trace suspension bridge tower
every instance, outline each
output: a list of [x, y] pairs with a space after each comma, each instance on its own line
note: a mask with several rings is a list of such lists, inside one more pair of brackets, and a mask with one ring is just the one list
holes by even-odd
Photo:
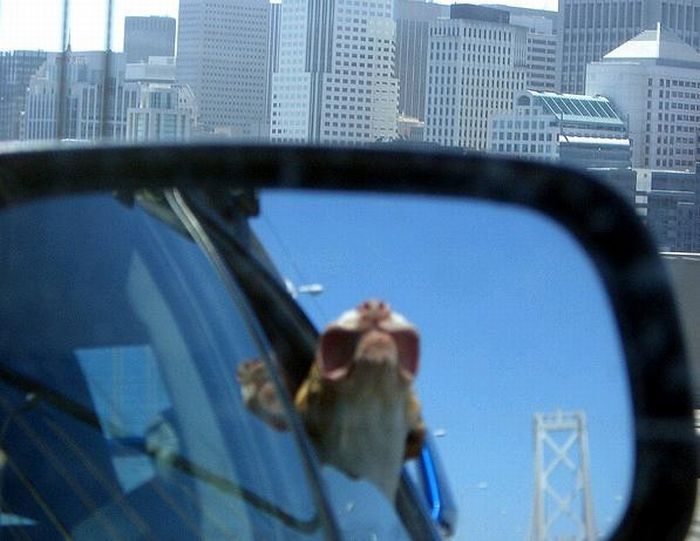
[[589, 455], [586, 419], [584, 412], [566, 412], [559, 411], [551, 413], [534, 413], [535, 462], [534, 460], [535, 480], [532, 531], [532, 541], [595, 541], [597, 537], [593, 510], [589, 466]]

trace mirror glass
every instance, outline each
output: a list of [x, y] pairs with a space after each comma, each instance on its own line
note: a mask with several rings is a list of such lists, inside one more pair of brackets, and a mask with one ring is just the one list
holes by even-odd
[[588, 256], [570, 234], [552, 220], [522, 208], [483, 201], [359, 194], [272, 191], [261, 194], [261, 213], [253, 225], [293, 293], [319, 329], [367, 298], [383, 299], [420, 329], [420, 366], [415, 386], [459, 510], [456, 539], [529, 539], [537, 529], [547, 528], [548, 538], [573, 538], [586, 527], [603, 536], [612, 532], [627, 506], [634, 464], [632, 414], [623, 352], [609, 300]]

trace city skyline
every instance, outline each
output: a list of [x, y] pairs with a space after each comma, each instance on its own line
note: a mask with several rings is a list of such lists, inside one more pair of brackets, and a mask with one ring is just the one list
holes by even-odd
[[[44, 0], [1, 0], [0, 5], [0, 50], [34, 50], [38, 49], [49, 52], [59, 52], [62, 46], [62, 36], [61, 25], [56, 23], [62, 19], [63, 0], [48, 2]], [[72, 0], [70, 35], [71, 47], [75, 50], [104, 50], [106, 43], [106, 1], [82, 0]], [[177, 19], [179, 0], [114, 0], [112, 21], [111, 50], [119, 53], [123, 48], [124, 20], [125, 16], [169, 16]], [[465, 3], [480, 4], [503, 4], [511, 6], [556, 11], [558, 0], [511, 0], [504, 2], [481, 0], [467, 2], [435, 1], [441, 4]], [[36, 13], [42, 12], [41, 24], [37, 24]]]
[[[427, 420], [450, 436], [439, 443], [469, 527], [485, 540], [497, 522], [504, 538], [527, 529], [527, 495], [532, 480], [529, 414], [536, 412], [581, 408], [591, 413], [596, 478], [610, 481], [597, 487], [604, 532], [612, 528], [623, 509], [632, 472], [631, 428], [621, 353], [610, 318], [608, 302], [584, 256], [573, 249], [561, 232], [522, 214], [498, 214], [504, 209], [438, 204], [422, 217], [409, 201], [388, 201], [376, 207], [339, 196], [287, 206], [294, 197], [262, 195], [265, 222], [257, 230], [266, 248], [285, 236], [271, 255], [286, 278], [302, 267], [285, 260], [288, 251], [303, 264], [302, 273], [329, 287], [320, 301], [299, 300], [319, 328], [336, 312], [365, 296], [385, 296], [413, 315], [424, 333], [427, 377], [420, 380]], [[267, 30], [261, 7], [267, 0], [230, 0], [222, 6], [211, 0], [124, 0], [114, 1], [111, 74], [115, 90], [105, 90], [103, 70], [107, 2], [76, 1], [70, 26], [70, 53], [62, 54], [60, 17], [37, 20], [35, 14], [15, 20], [8, 43], [49, 43], [48, 61], [27, 86], [27, 109], [9, 111], [21, 120], [26, 137], [43, 121], [48, 139], [97, 139], [102, 136], [142, 141], [166, 132], [163, 117], [183, 126], [196, 132], [195, 111], [207, 135], [243, 137], [259, 117], [232, 108], [248, 98], [267, 113], [273, 141], [358, 144], [397, 139], [398, 73], [391, 73], [394, 59], [390, 0], [376, 0], [368, 6], [345, 0], [335, 0], [336, 13], [320, 0], [286, 0], [278, 56], [262, 54]], [[575, 154], [594, 153], [595, 164], [636, 177], [629, 188], [633, 205], [642, 191], [635, 172], [626, 164], [604, 164], [606, 157], [630, 156], [629, 114], [610, 113], [608, 99], [526, 91], [527, 40], [550, 34], [549, 30], [534, 32], [529, 24], [509, 24], [505, 11], [466, 7], [454, 17], [431, 24], [426, 42], [425, 142], [448, 146], [497, 151], [557, 154], [562, 145]], [[123, 25], [128, 16], [179, 17], [177, 64], [173, 58], [151, 57], [152, 63], [125, 65]], [[672, 207], [661, 219], [698, 223], [698, 187], [686, 178], [689, 193], [671, 194], [660, 178], [649, 179], [649, 214]], [[645, 99], [675, 98], [664, 111], [680, 104], [697, 111], [689, 82], [655, 74], [638, 86]], [[37, 1], [0, 0], [0, 51], [11, 20]], [[556, 0], [512, 0], [508, 5], [539, 9], [556, 4]], [[259, 11], [243, 25], [240, 12], [228, 12], [232, 6]], [[593, 331], [595, 346], [588, 351], [570, 344], [586, 344]], [[608, 391], [609, 399], [580, 392], [588, 389]], [[465, 396], [470, 398], [462, 412], [453, 407]], [[439, 319], [448, 313], [460, 315], [460, 322]], [[457, 381], [446, 368], [464, 368]], [[672, 111], [668, 128], [682, 126]], [[541, 288], [534, 297], [517, 297], [535, 289], [530, 282]], [[551, 46], [541, 63], [551, 67]], [[437, 224], [453, 236], [444, 241]], [[66, 82], [56, 74], [66, 65]], [[279, 58], [276, 71], [270, 67], [272, 57]], [[198, 20], [197, 8], [210, 11]], [[498, 2], [474, 1], [460, 4], [493, 4]], [[503, 342], [502, 329], [508, 329], [509, 340]], [[492, 502], [481, 497], [488, 487]], [[177, 113], [183, 100], [189, 111]], [[511, 244], [499, 232], [510, 232]], [[514, 437], [522, 447], [508, 446]], [[367, 238], [378, 243], [368, 250]]]

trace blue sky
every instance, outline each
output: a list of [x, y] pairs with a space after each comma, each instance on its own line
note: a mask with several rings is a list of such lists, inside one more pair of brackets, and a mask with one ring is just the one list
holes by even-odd
[[421, 369], [416, 383], [430, 429], [444, 429], [446, 435], [437, 440], [461, 510], [459, 539], [525, 539], [530, 527], [534, 483], [533, 412], [584, 410], [588, 416], [594, 507], [600, 532], [608, 532], [624, 509], [631, 476], [632, 450], [631, 417], [620, 346], [605, 294], [586, 256], [561, 228], [529, 212], [494, 204], [408, 198], [376, 200], [358, 196], [277, 193], [264, 196], [256, 229], [285, 276], [298, 285], [317, 281], [326, 291], [318, 297], [300, 296], [299, 301], [319, 327], [367, 297], [383, 298], [414, 322], [421, 331]]

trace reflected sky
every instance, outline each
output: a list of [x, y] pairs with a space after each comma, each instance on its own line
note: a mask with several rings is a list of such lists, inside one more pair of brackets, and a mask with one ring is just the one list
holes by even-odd
[[262, 215], [253, 225], [284, 276], [297, 285], [319, 282], [325, 289], [319, 297], [301, 295], [298, 300], [319, 328], [365, 298], [383, 298], [417, 325], [421, 332], [421, 365], [417, 386], [429, 428], [445, 433], [437, 442], [461, 511], [457, 539], [525, 539], [530, 533], [534, 487], [533, 412], [583, 410], [587, 414], [594, 509], [599, 532], [609, 532], [624, 511], [632, 472], [631, 414], [620, 345], [606, 296], [588, 259], [568, 234], [551, 222], [528, 211], [489, 203], [312, 194], [303, 195], [281, 192], [262, 195]]

